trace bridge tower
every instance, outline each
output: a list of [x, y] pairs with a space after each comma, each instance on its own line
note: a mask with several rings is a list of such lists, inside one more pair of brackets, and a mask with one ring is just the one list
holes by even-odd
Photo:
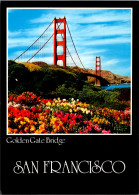
[[[96, 55], [95, 68], [95, 75], [97, 76], [101, 76], [101, 64], [100, 55], [98, 58]], [[100, 80], [97, 78], [95, 78], [95, 86], [100, 86], [101, 84], [100, 85]]]
[[[63, 62], [63, 67], [66, 67], [66, 18], [64, 17], [65, 18], [60, 18], [58, 19], [54, 18], [54, 65], [57, 65], [57, 61], [60, 60], [64, 61]], [[63, 53], [62, 55], [58, 55], [57, 52], [57, 46], [62, 46], [63, 48]], [[57, 34], [62, 34], [62, 36], [63, 40], [62, 41], [58, 41], [57, 38]], [[57, 25], [59, 23], [63, 23], [64, 28], [63, 29], [59, 29]]]

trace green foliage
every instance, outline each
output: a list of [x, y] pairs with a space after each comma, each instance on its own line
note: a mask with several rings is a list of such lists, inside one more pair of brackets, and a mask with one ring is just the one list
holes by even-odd
[[99, 87], [95, 87], [94, 85], [87, 81], [86, 75], [80, 72], [77, 72], [71, 69], [67, 68], [51, 66], [46, 64], [40, 64], [42, 70], [36, 70], [31, 72], [22, 64], [18, 64], [13, 61], [9, 61], [8, 68], [8, 89], [11, 93], [16, 92], [17, 94], [21, 93], [25, 91], [31, 91], [38, 95], [40, 95], [46, 98], [53, 98], [57, 97], [64, 98], [68, 99], [69, 98], [79, 99], [80, 101], [89, 103], [95, 106], [104, 107], [108, 107], [116, 109], [124, 109], [128, 106], [124, 103], [122, 103], [118, 100], [129, 100], [130, 94], [130, 90], [115, 90], [111, 91], [103, 90]]
[[86, 82], [86, 83], [83, 87], [82, 91], [79, 92], [79, 99], [84, 102], [88, 102], [86, 103], [90, 102], [92, 104], [99, 102], [105, 101], [104, 100], [101, 94], [99, 94], [99, 91], [94, 86], [89, 83]]
[[86, 77], [81, 73], [76, 72], [69, 69], [65, 69], [61, 67], [46, 65], [48, 64], [40, 64], [38, 65], [42, 67], [41, 70], [35, 70], [30, 72], [23, 64], [17, 64], [17, 63], [13, 61], [9, 61], [8, 68], [8, 72], [9, 90], [11, 91], [15, 90], [18, 93], [25, 91], [31, 91], [38, 94], [39, 92], [43, 92], [43, 94], [49, 93], [49, 95], [51, 91], [56, 91], [57, 87], [62, 85], [63, 83], [68, 88], [82, 89]]
[[105, 90], [101, 90], [100, 93], [103, 97], [105, 102], [107, 103], [112, 102], [118, 102], [118, 100], [119, 92], [114, 92]]
[[73, 96], [76, 100], [78, 97], [78, 91], [73, 88], [69, 87], [71, 88], [66, 88], [64, 83], [63, 85], [58, 87], [57, 92], [56, 90], [57, 97], [59, 97], [63, 99], [66, 98], [66, 99], [73, 98]]
[[29, 73], [30, 73], [28, 69], [27, 68], [26, 69], [24, 65], [15, 63], [14, 61], [10, 61], [9, 63], [8, 70], [8, 89], [10, 90], [14, 90], [20, 93], [21, 92], [27, 90], [28, 81], [29, 77]]

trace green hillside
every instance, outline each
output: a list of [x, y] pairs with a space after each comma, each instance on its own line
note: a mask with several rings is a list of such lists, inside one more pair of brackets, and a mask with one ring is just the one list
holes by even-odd
[[65, 68], [58, 66], [53, 66], [42, 62], [26, 63], [17, 63], [13, 61], [9, 60], [8, 63], [8, 87], [9, 93], [14, 93], [19, 94], [26, 91], [29, 91], [42, 96], [45, 98], [56, 98], [58, 97], [66, 99], [72, 98], [79, 99], [83, 102], [91, 103], [96, 106], [102, 107], [105, 106], [118, 109], [123, 109], [127, 106], [127, 102], [122, 103], [122, 102], [126, 96], [126, 101], [130, 99], [129, 94], [127, 98], [127, 93], [130, 94], [128, 88], [128, 92], [124, 92], [124, 96], [119, 102], [119, 97], [121, 97], [121, 93], [123, 93], [123, 90], [117, 91], [110, 91], [102, 90], [101, 88], [97, 88], [87, 80], [87, 76], [82, 72], [69, 68]]

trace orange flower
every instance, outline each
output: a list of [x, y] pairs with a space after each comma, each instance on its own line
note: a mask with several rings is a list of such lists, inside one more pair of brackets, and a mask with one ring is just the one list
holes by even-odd
[[29, 132], [29, 128], [27, 127], [25, 127], [24, 132], [27, 133]]
[[45, 130], [46, 124], [44, 123], [39, 126], [39, 130]]
[[8, 133], [11, 133], [9, 134], [13, 133], [13, 129], [9, 127], [8, 129]]
[[45, 117], [44, 116], [40, 116], [40, 120], [43, 121], [45, 120]]

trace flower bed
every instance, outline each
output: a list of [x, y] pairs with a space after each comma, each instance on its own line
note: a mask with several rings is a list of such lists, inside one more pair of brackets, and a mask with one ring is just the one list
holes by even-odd
[[129, 106], [125, 111], [116, 110], [108, 108], [100, 108], [89, 104], [83, 103], [78, 100], [70, 99], [72, 100], [65, 100], [67, 99], [60, 100], [60, 98], [51, 100], [52, 99], [44, 99], [35, 95], [31, 92], [25, 92], [18, 96], [16, 94], [8, 96], [8, 134], [49, 134], [58, 133], [69, 134], [67, 133], [76, 134], [80, 134], [97, 133], [101, 134], [122, 133], [130, 133], [130, 110]]

